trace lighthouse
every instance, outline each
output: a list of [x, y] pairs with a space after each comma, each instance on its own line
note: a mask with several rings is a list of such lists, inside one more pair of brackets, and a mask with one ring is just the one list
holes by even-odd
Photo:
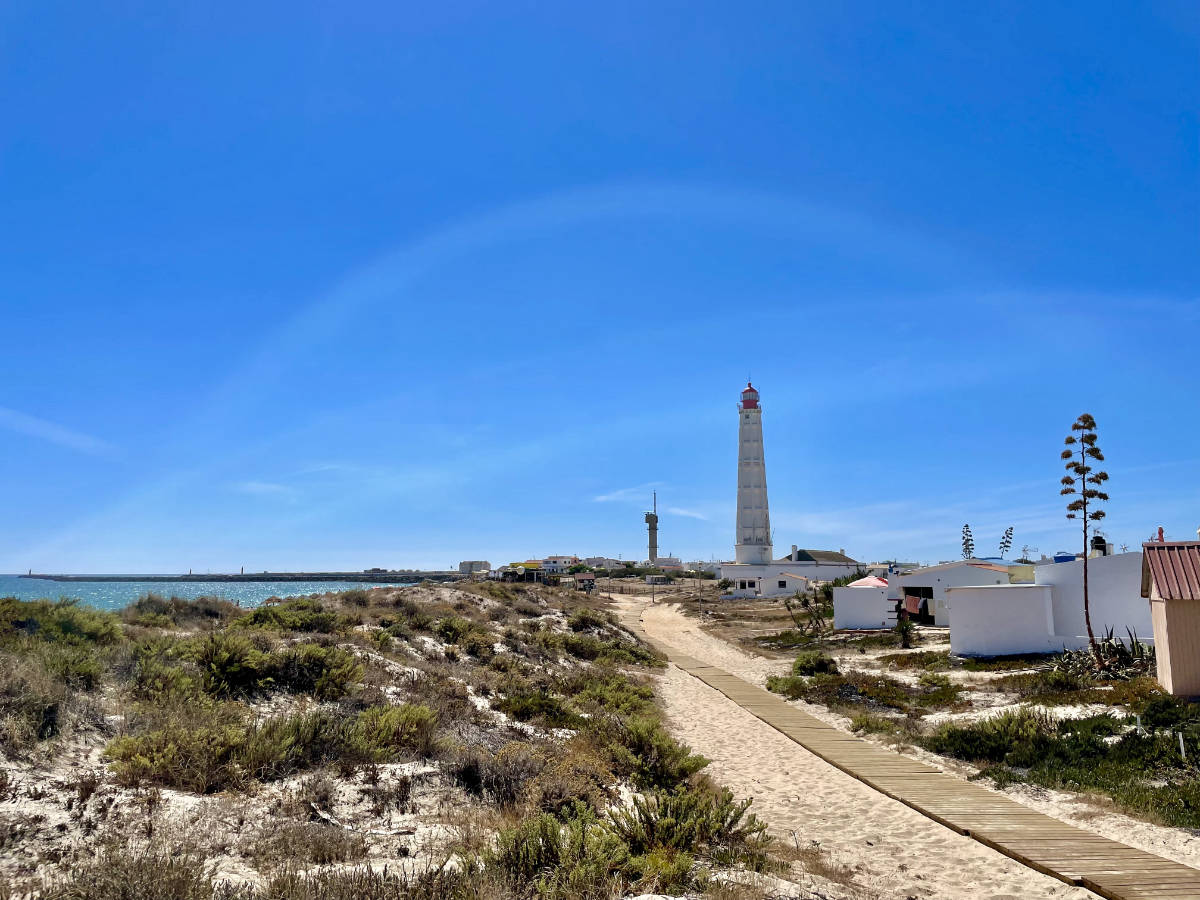
[[738, 405], [738, 466], [735, 546], [735, 561], [721, 564], [721, 577], [731, 585], [724, 596], [762, 598], [783, 597], [809, 591], [814, 584], [851, 574], [858, 570], [859, 564], [842, 551], [806, 550], [793, 545], [789, 554], [779, 559], [772, 559], [772, 538], [768, 506], [760, 399], [759, 392], [748, 382]]
[[761, 414], [758, 392], [749, 381], [738, 405], [739, 427], [739, 443], [735, 558], [737, 564], [765, 565], [772, 563], [772, 542], [769, 518]]

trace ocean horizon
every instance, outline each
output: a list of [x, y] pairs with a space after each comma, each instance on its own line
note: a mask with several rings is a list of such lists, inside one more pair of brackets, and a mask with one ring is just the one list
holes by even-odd
[[417, 582], [401, 580], [383, 583], [350, 580], [340, 581], [266, 581], [262, 582], [196, 581], [165, 582], [157, 581], [76, 581], [64, 582], [11, 575], [0, 575], [0, 597], [14, 597], [25, 600], [70, 598], [99, 609], [112, 610], [123, 608], [148, 593], [190, 599], [202, 596], [220, 597], [244, 607], [254, 607], [273, 597], [285, 598], [349, 590], [409, 585]]

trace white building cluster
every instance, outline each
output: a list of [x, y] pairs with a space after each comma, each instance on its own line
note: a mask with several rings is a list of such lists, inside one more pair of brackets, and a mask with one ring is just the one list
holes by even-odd
[[[858, 583], [834, 589], [835, 629], [871, 629], [895, 626], [900, 608], [915, 621], [950, 628], [951, 651], [957, 655], [982, 656], [1053, 652], [1087, 645], [1082, 596], [1082, 559], [1031, 565], [998, 560], [967, 560], [904, 571], [890, 571], [885, 583]], [[1112, 554], [1106, 550], [1095, 550], [1089, 561], [1089, 599], [1094, 630], [1100, 635], [1110, 629], [1122, 637], [1128, 630], [1147, 643], [1153, 642], [1150, 604], [1141, 596], [1143, 555], [1140, 551]]]

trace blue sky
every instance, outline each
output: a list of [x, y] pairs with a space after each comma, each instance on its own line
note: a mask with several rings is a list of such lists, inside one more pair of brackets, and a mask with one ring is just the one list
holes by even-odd
[[1017, 543], [1049, 552], [1079, 545], [1058, 498], [1060, 441], [1080, 411], [1096, 415], [1112, 481], [1107, 533], [1134, 547], [1160, 524], [1177, 539], [1200, 526], [1200, 429], [1195, 351], [1200, 315], [1200, 14], [1193, 3], [851, 3], [360, 4], [16, 3], [0, 5], [0, 298], [4, 351], [0, 356], [0, 571], [150, 571], [448, 566], [463, 558], [511, 559], [554, 553], [645, 555], [641, 512], [658, 489], [663, 550], [694, 559], [732, 554], [737, 395], [749, 374], [761, 390], [775, 545], [843, 548], [860, 558], [955, 558], [962, 524], [970, 521], [982, 552], [1013, 524]]

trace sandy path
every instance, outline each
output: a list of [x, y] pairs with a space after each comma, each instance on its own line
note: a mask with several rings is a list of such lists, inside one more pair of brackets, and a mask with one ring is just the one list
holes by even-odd
[[[1028, 785], [1015, 784], [1000, 792], [1012, 799], [1040, 812], [1080, 828], [1195, 868], [1200, 868], [1200, 834], [1189, 829], [1155, 825], [1107, 808], [1103, 800], [1093, 801], [1085, 796]], [[636, 617], [641, 611], [644, 626], [656, 640], [711, 663], [757, 686], [764, 687], [768, 674], [787, 674], [791, 665], [787, 659], [769, 659], [753, 656], [701, 629], [695, 620], [687, 617], [674, 605], [637, 606], [626, 596], [622, 609], [623, 615]], [[905, 755], [962, 777], [974, 772], [974, 767], [943, 759], [918, 748], [910, 748]], [[841, 730], [849, 731], [849, 718], [821, 706], [793, 700], [792, 705]], [[1063, 715], [1072, 709], [1051, 707], [1052, 714]], [[996, 708], [979, 712], [979, 716], [996, 713]], [[1072, 714], [1086, 714], [1086, 709], [1075, 709]]]
[[[854, 870], [853, 883], [864, 895], [891, 898], [950, 898], [957, 900], [1021, 900], [1046, 897], [1094, 900], [1096, 895], [1038, 873], [893, 801], [824, 762], [711, 688], [672, 665], [661, 678], [660, 691], [672, 733], [712, 760], [708, 772], [739, 795], [754, 797], [754, 811], [787, 841], [794, 830], [802, 846], [815, 840], [835, 861]], [[760, 662], [707, 635], [698, 640], [696, 624], [666, 606], [647, 609], [642, 623], [652, 638], [746, 678]], [[636, 615], [642, 605], [625, 598], [616, 598], [625, 616]], [[761, 663], [773, 668], [778, 664], [764, 659]]]

